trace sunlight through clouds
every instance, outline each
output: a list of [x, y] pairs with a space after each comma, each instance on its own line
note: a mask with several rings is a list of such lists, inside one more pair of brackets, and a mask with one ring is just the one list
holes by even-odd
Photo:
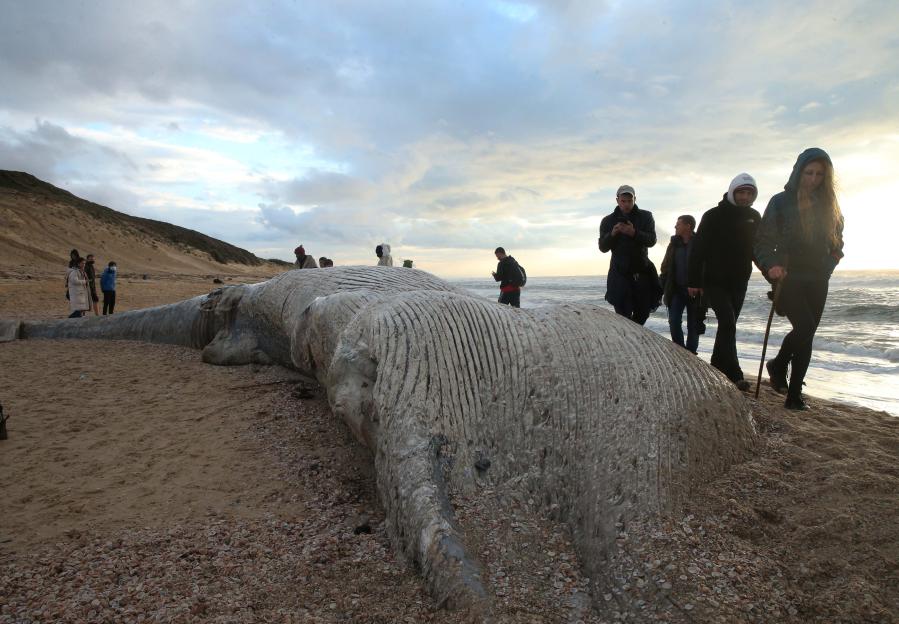
[[[347, 2], [343, 4], [274, 2], [252, 7], [239, 2], [135, 5], [102, 2], [58, 3], [46, 1], [12, 4], [0, 25], [0, 81], [16, 88], [0, 91], [0, 168], [23, 170], [111, 207], [184, 224], [203, 225], [202, 212], [211, 214], [216, 236], [242, 247], [290, 259], [297, 237], [338, 259], [368, 259], [373, 240], [390, 242], [399, 256], [413, 249], [417, 266], [449, 276], [476, 272], [496, 245], [507, 244], [539, 274], [602, 274], [609, 259], [596, 250], [596, 228], [614, 205], [614, 189], [623, 182], [636, 186], [639, 206], [654, 212], [661, 241], [679, 214], [700, 214], [717, 203], [732, 176], [743, 170], [759, 181], [758, 210], [783, 186], [798, 152], [814, 144], [828, 150], [836, 164], [847, 222], [846, 267], [897, 267], [896, 254], [879, 254], [899, 227], [888, 207], [896, 188], [899, 57], [892, 26], [899, 22], [899, 3], [880, 1], [830, 2], [824, 11], [766, 0], [755, 3], [723, 2], [701, 7], [650, 2], [521, 2], [494, 0], [480, 5]], [[89, 31], [69, 28], [75, 22], [93, 24]], [[864, 227], [875, 213], [879, 228]], [[650, 251], [659, 262], [664, 244]]]

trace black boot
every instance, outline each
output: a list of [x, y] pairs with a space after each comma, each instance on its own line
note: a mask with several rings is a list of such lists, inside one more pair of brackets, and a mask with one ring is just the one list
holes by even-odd
[[788, 395], [785, 401], [784, 407], [791, 410], [798, 411], [806, 411], [810, 409], [808, 405], [804, 400], [801, 394], [795, 396], [787, 394]]
[[786, 367], [781, 368], [777, 365], [776, 360], [769, 360], [766, 365], [770, 380], [770, 384], [775, 391], [780, 394], [785, 394], [788, 389], [788, 385], [786, 373]]

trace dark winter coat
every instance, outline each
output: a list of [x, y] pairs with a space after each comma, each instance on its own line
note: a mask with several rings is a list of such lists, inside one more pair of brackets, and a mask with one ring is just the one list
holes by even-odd
[[496, 281], [500, 282], [501, 291], [506, 292], [512, 290], [506, 287], [516, 287], [520, 288], [522, 280], [521, 273], [518, 267], [517, 261], [511, 255], [507, 255], [499, 261], [497, 267], [494, 277]]
[[684, 242], [682, 238], [677, 235], [673, 235], [670, 240], [660, 270], [660, 282], [663, 293], [663, 301], [666, 307], [670, 307], [671, 301], [678, 284], [675, 259], [676, 255], [683, 250], [686, 252], [683, 257], [686, 263], [689, 257], [689, 253], [692, 247], [693, 237], [689, 244]]
[[765, 272], [775, 265], [784, 266], [791, 278], [809, 280], [829, 279], [839, 260], [843, 257], [842, 220], [837, 224], [838, 236], [837, 244], [833, 244], [828, 233], [823, 230], [809, 240], [802, 236], [798, 204], [799, 179], [804, 168], [812, 160], [826, 159], [830, 163], [830, 158], [825, 151], [818, 148], [809, 148], [798, 157], [784, 191], [773, 196], [767, 205], [755, 244], [755, 252], [759, 266]]
[[728, 288], [736, 284], [745, 284], [751, 275], [754, 256], [753, 246], [757, 230], [761, 221], [761, 215], [754, 208], [737, 206], [729, 202], [726, 193], [721, 202], [703, 215], [693, 241], [688, 268], [688, 286], [696, 288], [715, 286]]
[[[648, 261], [648, 248], [654, 246], [657, 241], [653, 213], [640, 209], [635, 204], [630, 213], [626, 216], [617, 205], [613, 212], [602, 220], [599, 233], [599, 249], [603, 252], [612, 251], [612, 257], [609, 268], [625, 275], [639, 273], [646, 268]], [[611, 232], [616, 223], [630, 221], [636, 229], [635, 237], [631, 237], [623, 235], [613, 236]]]
[[[635, 204], [633, 208], [626, 216], [617, 205], [615, 210], [602, 220], [599, 231], [599, 248], [603, 253], [611, 251], [612, 255], [607, 280], [607, 287], [605, 299], [613, 305], [618, 305], [623, 298], [631, 296], [631, 291], [626, 285], [636, 275], [641, 275], [650, 271], [656, 274], [655, 267], [650, 263], [647, 249], [657, 243], [654, 219], [651, 212], [639, 209]], [[634, 237], [622, 235], [612, 236], [612, 230], [616, 223], [628, 221], [634, 225], [636, 232]], [[652, 281], [657, 286], [657, 279]], [[628, 277], [622, 281], [621, 277]], [[647, 280], [637, 280], [642, 282]]]

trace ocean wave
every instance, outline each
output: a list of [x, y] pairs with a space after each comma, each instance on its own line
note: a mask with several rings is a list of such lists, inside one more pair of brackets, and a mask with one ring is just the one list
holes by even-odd
[[[887, 369], [897, 373], [895, 364], [899, 364], [899, 347], [893, 342], [885, 344], [872, 344], [868, 342], [861, 342], [859, 335], [851, 335], [845, 340], [836, 339], [832, 336], [822, 335], [819, 331], [814, 340], [814, 351], [820, 354], [824, 352], [832, 354], [834, 361], [849, 365], [853, 361], [862, 369], [880, 370]], [[759, 350], [764, 340], [763, 331], [748, 331], [738, 325], [738, 343], [755, 350]], [[770, 334], [768, 346], [769, 350], [779, 348], [789, 328], [782, 327]], [[716, 328], [714, 322], [707, 326], [706, 334], [700, 337], [700, 344], [707, 343], [711, 345], [714, 341]], [[646, 326], [664, 336], [668, 335], [667, 324], [654, 323]], [[859, 359], [869, 360], [869, 362], [858, 362]]]
[[831, 318], [851, 321], [888, 322], [899, 323], [899, 305], [889, 304], [867, 303], [851, 305], [834, 306], [824, 312]]

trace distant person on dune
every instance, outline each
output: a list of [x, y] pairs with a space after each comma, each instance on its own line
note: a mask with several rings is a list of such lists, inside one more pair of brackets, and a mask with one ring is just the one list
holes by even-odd
[[378, 259], [377, 266], [386, 266], [391, 267], [393, 266], [393, 262], [391, 254], [391, 247], [386, 243], [382, 243], [375, 247], [375, 252]]
[[809, 148], [799, 155], [784, 190], [770, 198], [754, 245], [758, 264], [771, 282], [779, 283], [778, 312], [786, 315], [793, 329], [785, 336], [778, 355], [767, 363], [771, 384], [777, 392], [786, 392], [785, 408], [796, 410], [809, 409], [802, 395], [802, 385], [811, 360], [813, 340], [824, 309], [831, 275], [843, 256], [843, 232], [844, 220], [835, 192], [833, 164], [828, 154], [820, 148]]
[[91, 309], [91, 302], [88, 282], [88, 278], [85, 271], [86, 260], [83, 258], [79, 258], [75, 266], [68, 269], [66, 279], [69, 302], [70, 313], [69, 318], [79, 318], [83, 316], [85, 312]]
[[101, 276], [101, 290], [103, 294], [103, 315], [113, 314], [116, 300], [116, 280], [117, 266], [114, 261], [110, 261]]
[[715, 313], [717, 320], [717, 328], [711, 361], [711, 365], [721, 371], [742, 391], [750, 390], [750, 383], [745, 379], [739, 363], [736, 344], [736, 324], [743, 306], [754, 259], [753, 244], [762, 216], [751, 206], [759, 193], [753, 176], [742, 172], [732, 180], [727, 191], [718, 205], [705, 212], [700, 221], [689, 257], [688, 290], [691, 297], [703, 296]]
[[296, 262], [295, 263], [298, 269], [305, 269], [318, 268], [315, 259], [311, 256], [306, 254], [303, 244], [295, 249]]
[[99, 298], [96, 287], [96, 274], [94, 266], [95, 261], [93, 254], [88, 254], [86, 258], [85, 271], [88, 279], [88, 283], [91, 301], [91, 308], [95, 315], [99, 316]]

